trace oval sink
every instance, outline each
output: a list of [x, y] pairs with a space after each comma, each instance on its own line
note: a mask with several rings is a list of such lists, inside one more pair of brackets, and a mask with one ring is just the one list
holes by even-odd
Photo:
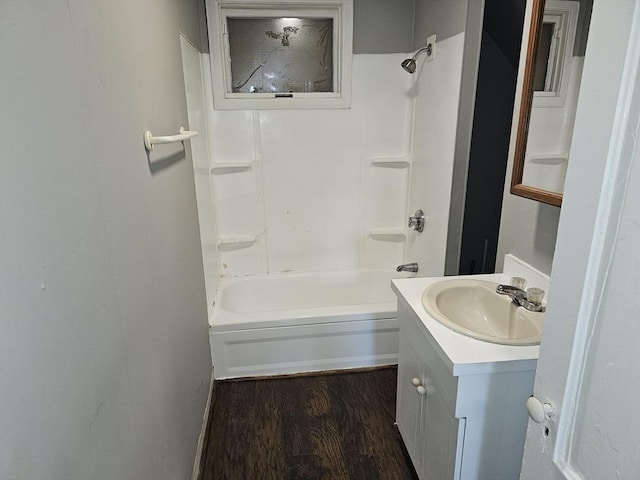
[[457, 332], [476, 339], [493, 343], [509, 345], [535, 345], [540, 343], [544, 313], [531, 312], [514, 304], [508, 296], [495, 293], [498, 283], [471, 279], [453, 279], [439, 282], [427, 287], [423, 293], [422, 302], [426, 310], [438, 321], [447, 327]]

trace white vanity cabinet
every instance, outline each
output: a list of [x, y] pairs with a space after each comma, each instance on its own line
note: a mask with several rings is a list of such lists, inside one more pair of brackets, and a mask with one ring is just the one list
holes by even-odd
[[[527, 423], [526, 400], [532, 394], [536, 362], [513, 360], [456, 366], [406, 300], [399, 294], [398, 317], [400, 329], [396, 420], [400, 433], [420, 479], [455, 480], [465, 479], [509, 480], [519, 478], [520, 469]], [[470, 349], [479, 340], [465, 339]]]

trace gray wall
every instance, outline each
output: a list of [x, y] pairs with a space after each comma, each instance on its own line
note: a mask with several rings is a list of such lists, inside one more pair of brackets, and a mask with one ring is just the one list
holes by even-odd
[[[545, 273], [550, 275], [555, 249], [560, 212], [560, 208], [543, 204], [510, 194], [509, 189], [514, 159], [510, 158], [507, 166], [500, 232], [496, 265], [496, 270], [501, 272], [504, 253], [512, 253]], [[574, 52], [574, 56], [584, 56], [591, 17], [592, 0], [580, 0], [580, 7]]]
[[546, 274], [550, 276], [555, 248], [560, 212], [560, 208], [544, 204], [508, 193], [512, 169], [511, 159], [507, 167], [505, 196], [503, 202], [496, 266], [496, 271], [500, 273], [503, 269], [504, 254], [511, 253]]
[[458, 113], [458, 125], [456, 135], [450, 204], [450, 209], [448, 222], [445, 264], [445, 275], [458, 275], [462, 242], [462, 235], [470, 154], [477, 81], [482, 34], [484, 5], [484, 0], [469, 1], [466, 21], [459, 108]]
[[[488, 33], [484, 29], [476, 94], [472, 138], [470, 151], [459, 269], [459, 274], [493, 273], [495, 268], [504, 185], [505, 171], [508, 157], [511, 125], [516, 85], [517, 72]], [[524, 14], [524, 5], [520, 14]]]
[[[517, 70], [526, 0], [492, 0], [486, 2], [483, 14], [481, 48], [475, 95], [471, 146], [468, 158], [468, 172], [464, 202], [464, 217], [459, 264], [459, 269], [448, 273], [470, 274], [475, 273], [490, 273], [494, 271], [496, 257], [505, 172], [507, 162], [517, 74]], [[453, 228], [449, 233], [449, 248], [455, 232]], [[476, 6], [482, 2], [476, 1], [471, 3]], [[474, 50], [468, 44], [467, 49]]]
[[[506, 170], [506, 183], [503, 201], [495, 271], [502, 271], [504, 254], [512, 253], [547, 274], [551, 272], [559, 215], [559, 209], [508, 194], [508, 186], [512, 169], [512, 162], [509, 158]], [[453, 275], [458, 273], [459, 266], [463, 210], [465, 202], [466, 186], [469, 152], [469, 119], [473, 112], [466, 109], [475, 102], [475, 81], [474, 77], [478, 54], [476, 41], [478, 21], [482, 22], [481, 2], [474, 0], [469, 2], [469, 14], [467, 18], [467, 35], [465, 47], [465, 58], [456, 148], [456, 160], [454, 171], [449, 228], [449, 234], [447, 242], [446, 274]]]
[[413, 45], [415, 50], [426, 45], [427, 38], [434, 33], [437, 33], [437, 41], [443, 40], [465, 31], [465, 27], [467, 16], [467, 6], [470, 0], [415, 0], [415, 21]]
[[353, 54], [373, 54], [402, 53], [412, 51], [413, 34], [414, 0], [354, 0]]
[[200, 43], [196, 1], [167, 0], [129, 1], [1, 1], [0, 9], [0, 349], [0, 477], [4, 479], [161, 479], [190, 477], [210, 379], [210, 368], [203, 275], [190, 153], [177, 146], [158, 146], [149, 163], [141, 140], [144, 129], [165, 135], [188, 123], [178, 33], [181, 28], [196, 44]]

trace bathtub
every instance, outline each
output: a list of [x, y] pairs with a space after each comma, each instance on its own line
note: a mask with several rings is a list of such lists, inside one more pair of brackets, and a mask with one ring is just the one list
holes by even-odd
[[295, 373], [396, 364], [398, 352], [398, 329], [396, 315], [396, 298], [390, 287], [391, 279], [409, 275], [387, 270], [355, 270], [347, 271], [226, 278], [220, 280], [213, 313], [210, 319], [210, 335], [215, 379]]

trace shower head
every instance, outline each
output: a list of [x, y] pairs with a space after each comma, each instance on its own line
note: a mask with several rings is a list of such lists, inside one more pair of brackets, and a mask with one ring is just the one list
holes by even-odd
[[424, 47], [423, 47], [416, 51], [412, 58], [402, 61], [401, 66], [404, 70], [411, 74], [415, 73], [416, 69], [416, 59], [422, 51], [426, 51], [428, 56], [432, 56], [433, 48], [431, 43], [430, 43]]
[[411, 74], [415, 73], [416, 67], [416, 62], [414, 58], [409, 58], [411, 59], [406, 59], [401, 63], [401, 67], [406, 71]]

